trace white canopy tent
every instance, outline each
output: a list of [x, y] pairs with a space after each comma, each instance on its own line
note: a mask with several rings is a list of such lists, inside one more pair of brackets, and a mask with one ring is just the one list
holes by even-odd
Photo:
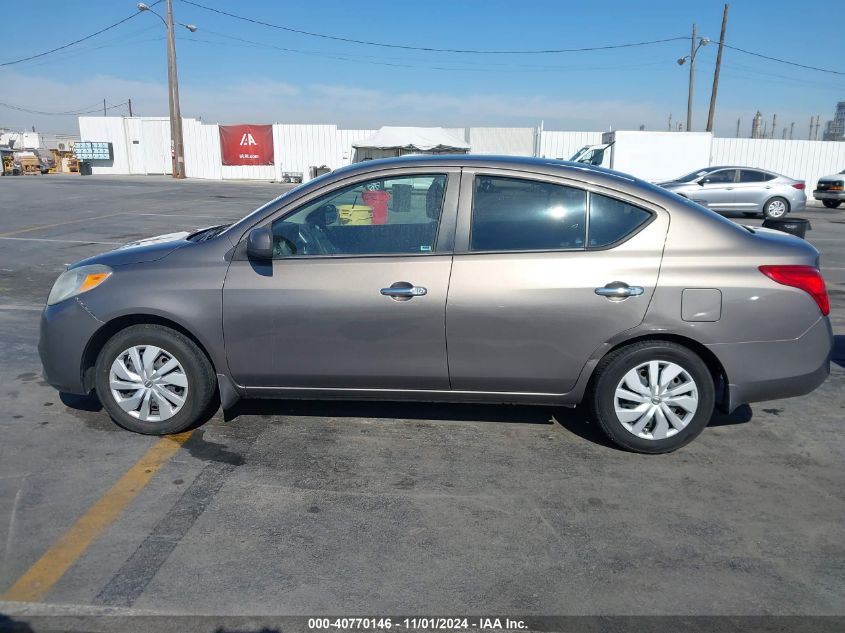
[[412, 154], [467, 153], [471, 147], [468, 143], [456, 137], [440, 127], [383, 127], [370, 137], [352, 143], [355, 150], [355, 162], [371, 159], [383, 158]]

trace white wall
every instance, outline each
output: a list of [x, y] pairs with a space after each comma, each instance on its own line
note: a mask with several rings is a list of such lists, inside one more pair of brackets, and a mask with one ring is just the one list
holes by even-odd
[[[222, 166], [218, 124], [204, 124], [197, 119], [183, 119], [183, 129], [187, 176], [192, 178], [280, 180], [285, 172], [299, 172], [307, 180], [310, 167], [325, 165], [333, 169], [349, 164], [353, 157], [352, 143], [372, 135], [375, 129], [339, 129], [334, 125], [309, 125], [273, 124], [275, 164], [270, 166]], [[700, 151], [701, 138], [684, 133], [664, 133], [683, 151], [684, 143], [690, 143], [690, 156], [703, 163], [689, 169], [719, 164], [744, 165], [766, 169], [804, 180], [810, 192], [819, 176], [841, 171], [845, 166], [845, 143], [792, 140], [715, 138], [710, 145], [710, 154]], [[171, 172], [169, 125], [167, 117], [79, 117], [81, 141], [107, 141], [113, 144], [114, 160], [107, 163], [98, 161], [94, 163], [94, 174], [158, 174]], [[471, 143], [471, 152], [526, 156], [534, 155], [536, 128], [488, 128], [450, 128], [448, 132]], [[602, 143], [602, 132], [574, 132], [541, 130], [538, 144], [540, 157], [567, 159], [583, 146]], [[635, 136], [645, 138], [650, 135], [645, 132], [617, 132], [616, 137]], [[645, 156], [660, 152], [659, 147], [644, 147]], [[679, 167], [673, 170], [673, 176], [685, 170]], [[648, 176], [628, 168], [635, 176]]]
[[469, 136], [467, 140], [471, 147], [471, 153], [476, 154], [522, 156], [534, 156], [535, 142], [537, 130], [534, 128], [474, 127], [469, 129]]
[[113, 161], [93, 161], [93, 174], [128, 174], [133, 173], [130, 169], [130, 165], [127, 144], [127, 136], [123, 117], [79, 117], [80, 139], [86, 141], [111, 142], [113, 149]]
[[845, 168], [845, 142], [795, 140], [715, 138], [711, 147], [711, 164], [747, 166], [770, 170], [806, 182], [808, 197], [812, 197], [812, 192], [819, 177], [839, 172]]

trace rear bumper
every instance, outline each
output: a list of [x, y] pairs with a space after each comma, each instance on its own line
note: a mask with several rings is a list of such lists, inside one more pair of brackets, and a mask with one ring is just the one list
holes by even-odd
[[82, 374], [82, 360], [88, 343], [94, 334], [103, 324], [92, 315], [76, 297], [45, 308], [41, 316], [38, 350], [42, 362], [44, 378], [52, 386], [60, 391], [75, 394], [87, 394]]
[[822, 317], [800, 337], [792, 340], [709, 345], [708, 347], [721, 361], [728, 378], [728, 396], [727, 409], [731, 411], [742, 404], [800, 396], [810, 393], [825, 381], [829, 374], [829, 365], [833, 347], [833, 336], [829, 318]]

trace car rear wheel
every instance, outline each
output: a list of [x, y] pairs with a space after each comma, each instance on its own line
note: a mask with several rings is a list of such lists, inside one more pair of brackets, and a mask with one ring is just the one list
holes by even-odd
[[774, 197], [767, 201], [762, 210], [766, 218], [780, 218], [787, 214], [789, 210], [789, 204], [787, 200], [781, 197]]
[[689, 443], [705, 428], [713, 414], [715, 398], [713, 379], [707, 367], [700, 357], [684, 346], [668, 341], [656, 341], [635, 343], [610, 353], [598, 365], [588, 397], [588, 401], [593, 417], [610, 440], [622, 447], [632, 451], [651, 454], [671, 452]]
[[147, 324], [132, 326], [117, 333], [105, 344], [98, 357], [95, 369], [96, 390], [100, 400], [114, 422], [124, 428], [143, 434], [160, 435], [180, 432], [197, 423], [208, 410], [215, 392], [215, 375], [209, 360], [193, 341], [180, 332], [158, 325]]
[[824, 206], [828, 208], [837, 208], [841, 205], [841, 201], [837, 200], [831, 200], [827, 199], [822, 201]]

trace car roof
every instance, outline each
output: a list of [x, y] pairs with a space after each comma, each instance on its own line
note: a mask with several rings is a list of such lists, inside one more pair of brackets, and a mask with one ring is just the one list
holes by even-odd
[[497, 168], [548, 174], [567, 175], [577, 179], [583, 179], [588, 175], [595, 176], [598, 180], [612, 179], [618, 184], [647, 184], [633, 176], [601, 167], [576, 162], [547, 158], [522, 157], [495, 155], [461, 154], [438, 154], [436, 155], [415, 155], [362, 161], [331, 171], [332, 176], [347, 176], [381, 169], [419, 167], [454, 167]]

